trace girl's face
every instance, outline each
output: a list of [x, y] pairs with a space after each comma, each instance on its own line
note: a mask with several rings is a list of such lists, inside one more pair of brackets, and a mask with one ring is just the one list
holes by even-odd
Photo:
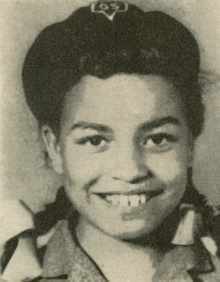
[[65, 187], [68, 197], [80, 214], [80, 219], [86, 224], [91, 225], [109, 235], [119, 238], [134, 238], [148, 234], [156, 228], [174, 209], [179, 203], [185, 191], [187, 179], [187, 169], [192, 165], [192, 139], [182, 109], [181, 102], [176, 91], [171, 84], [159, 76], [118, 74], [106, 79], [101, 79], [91, 76], [86, 76], [67, 94], [63, 111], [60, 138], [57, 144], [52, 132], [47, 133], [46, 142], [56, 171], [63, 174]]

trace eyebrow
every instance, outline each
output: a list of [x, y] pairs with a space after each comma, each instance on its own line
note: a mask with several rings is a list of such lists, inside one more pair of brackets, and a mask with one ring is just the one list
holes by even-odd
[[159, 118], [152, 121], [143, 123], [139, 128], [142, 130], [149, 131], [162, 126], [167, 124], [171, 124], [177, 126], [181, 126], [181, 125], [180, 121], [176, 118], [171, 116], [166, 116], [168, 117]]
[[[140, 129], [145, 131], [149, 131], [164, 125], [166, 124], [170, 124], [179, 126], [181, 125], [178, 119], [174, 117], [170, 116], [166, 116], [168, 117], [159, 118], [149, 122], [146, 122], [140, 125]], [[86, 129], [90, 129], [95, 130], [101, 132], [109, 133], [113, 133], [113, 130], [108, 126], [100, 124], [81, 121], [82, 122], [78, 122], [72, 125], [71, 130], [72, 131], [73, 131], [79, 128], [84, 130]]]
[[95, 130], [100, 132], [111, 133], [114, 131], [108, 126], [100, 124], [95, 123], [91, 123], [82, 121], [83, 122], [78, 122], [74, 124], [73, 125], [71, 128], [72, 131], [77, 129], [79, 128], [84, 130], [86, 129], [90, 129]]

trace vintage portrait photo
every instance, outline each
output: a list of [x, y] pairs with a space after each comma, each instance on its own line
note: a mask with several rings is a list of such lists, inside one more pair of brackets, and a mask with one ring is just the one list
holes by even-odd
[[0, 94], [1, 135], [0, 172], [1, 176], [0, 197], [0, 282], [216, 282], [220, 282], [220, 0], [101, 0], [97, 1], [81, 0], [0, 0]]

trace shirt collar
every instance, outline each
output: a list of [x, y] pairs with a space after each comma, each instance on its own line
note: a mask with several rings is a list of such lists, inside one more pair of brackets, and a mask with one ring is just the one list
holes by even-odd
[[[88, 255], [83, 250], [78, 244], [76, 239], [68, 228], [68, 220], [61, 220], [59, 223], [53, 235], [48, 244], [45, 256], [42, 277], [60, 277], [63, 275], [69, 275], [73, 277], [77, 277], [79, 281], [86, 281], [85, 277], [93, 281], [107, 282], [107, 281], [101, 273], [99, 269]], [[181, 246], [189, 246], [192, 251], [193, 262], [190, 266], [194, 273], [206, 273], [215, 271], [210, 254], [203, 244], [201, 239], [204, 233], [200, 214], [196, 212], [192, 205], [186, 205], [181, 207], [181, 219], [175, 234], [171, 243], [177, 247], [177, 249]], [[190, 270], [185, 269], [189, 272]]]
[[69, 229], [67, 220], [62, 220], [59, 225], [48, 244], [47, 249], [45, 256], [42, 276], [46, 278], [49, 277], [60, 277], [67, 274], [71, 277], [74, 277], [74, 282], [83, 281], [106, 282], [105, 278], [104, 278], [95, 264], [77, 243]]
[[[215, 271], [210, 254], [210, 249], [204, 243], [203, 238], [207, 238], [205, 230], [203, 226], [201, 215], [199, 212], [197, 212], [193, 205], [189, 204], [183, 204], [180, 206], [181, 214], [180, 222], [175, 234], [171, 243], [178, 246], [189, 246], [191, 245], [194, 252], [194, 264], [193, 268], [195, 272], [204, 273]], [[213, 244], [215, 244], [214, 242], [213, 240]], [[212, 240], [211, 238], [208, 239]]]

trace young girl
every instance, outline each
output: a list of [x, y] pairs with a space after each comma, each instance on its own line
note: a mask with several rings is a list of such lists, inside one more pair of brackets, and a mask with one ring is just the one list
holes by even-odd
[[[220, 281], [219, 250], [219, 211], [213, 207], [208, 206], [205, 197], [199, 194], [191, 182], [194, 143], [203, 128], [204, 111], [198, 79], [200, 67], [200, 56], [198, 46], [192, 34], [180, 23], [171, 17], [161, 12], [144, 12], [135, 6], [124, 2], [112, 1], [101, 1], [79, 9], [66, 20], [48, 27], [42, 31], [28, 52], [23, 67], [23, 84], [27, 102], [31, 110], [39, 122], [51, 164], [55, 171], [63, 176], [63, 186], [59, 190], [55, 203], [48, 205], [44, 211], [34, 216], [35, 228], [16, 237], [16, 241], [33, 238], [31, 253], [35, 258], [35, 262], [39, 275], [23, 275], [24, 281], [126, 281], [147, 282], [154, 281]], [[3, 265], [6, 273], [10, 267], [10, 259]], [[11, 252], [13, 257], [19, 250], [19, 244]]]

